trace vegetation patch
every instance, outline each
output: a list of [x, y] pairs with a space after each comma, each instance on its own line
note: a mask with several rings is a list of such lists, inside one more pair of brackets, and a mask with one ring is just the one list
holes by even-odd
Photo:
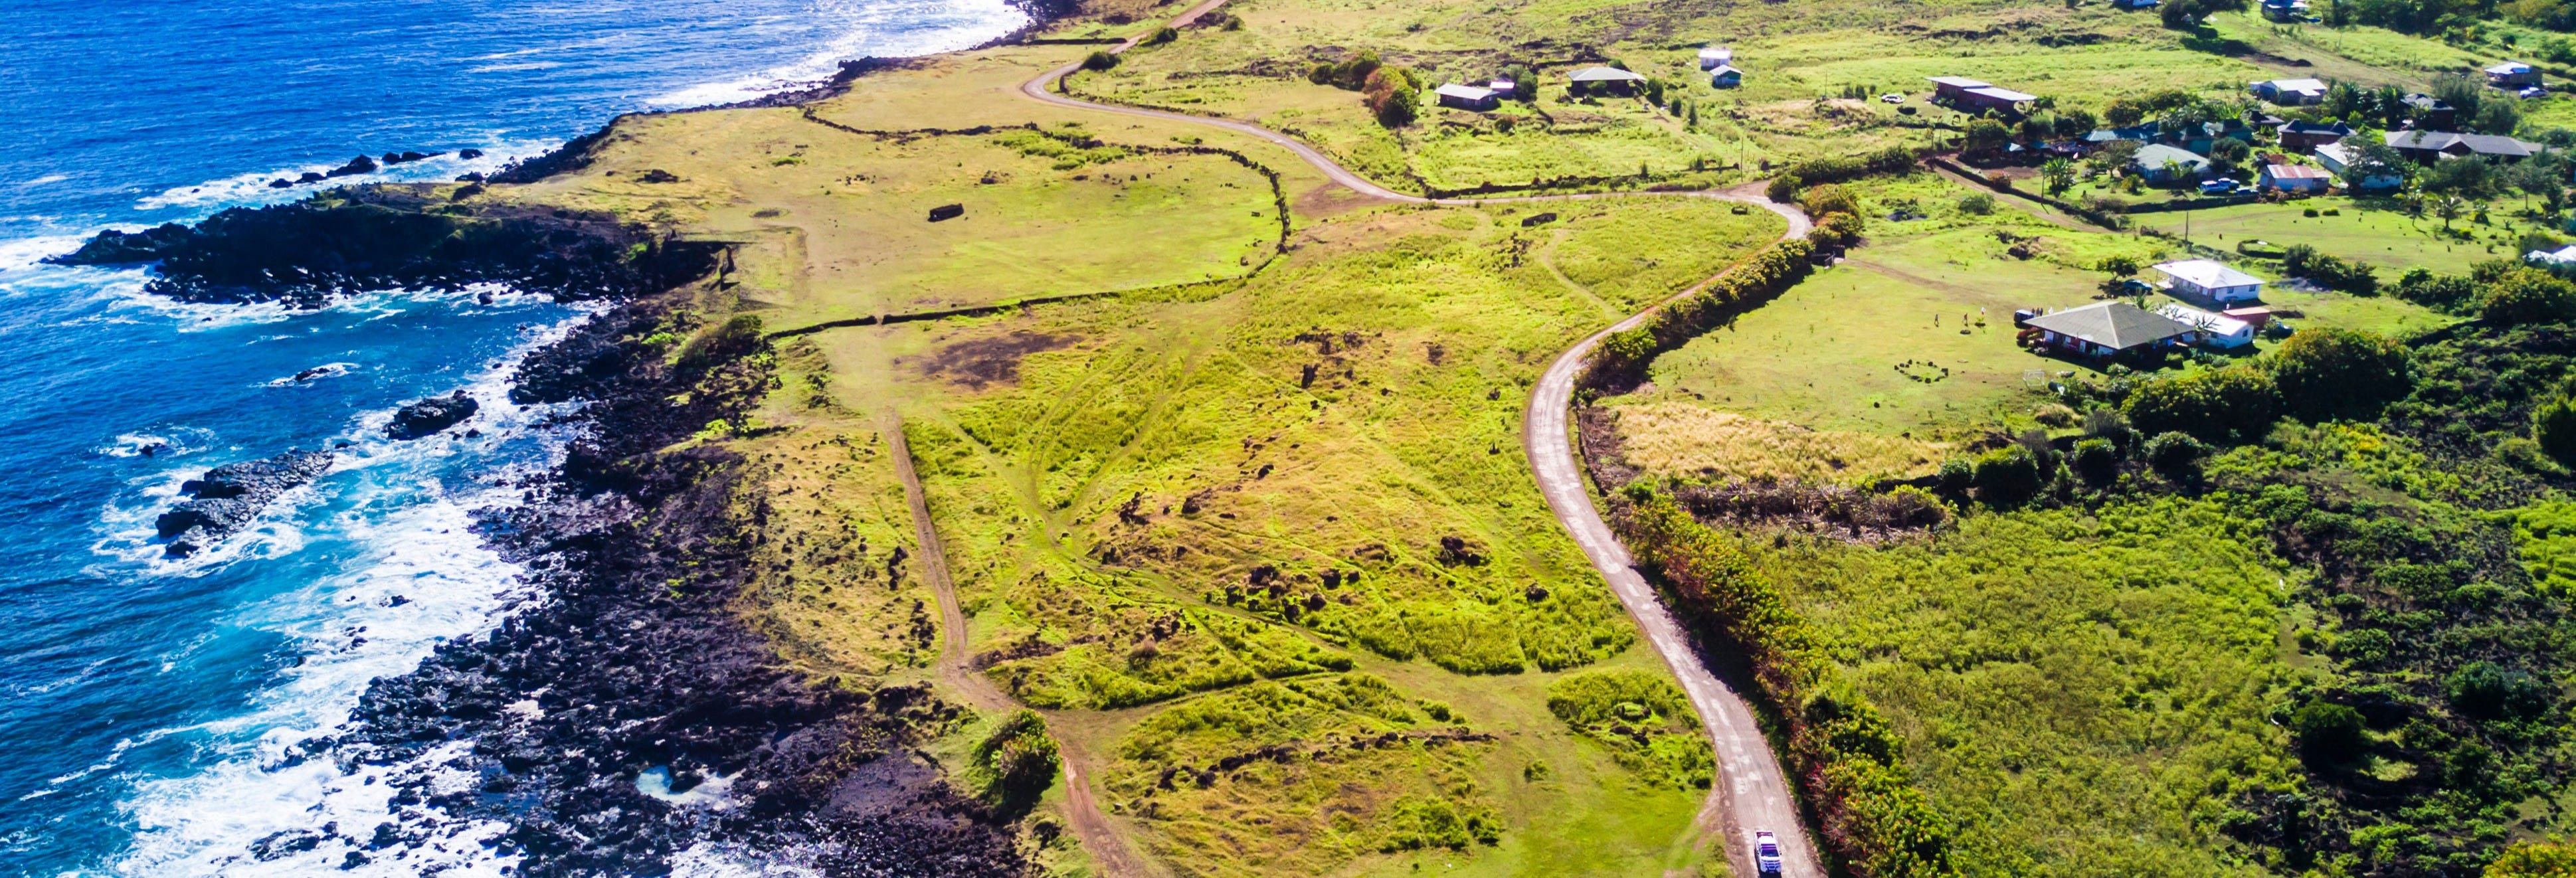
[[1818, 431], [1783, 422], [1760, 420], [1683, 401], [1613, 405], [1624, 460], [1651, 473], [1721, 481], [1769, 481], [1792, 480], [1856, 484], [1929, 475], [1944, 454], [1940, 446], [1907, 438], [1848, 431]]
[[1704, 789], [1711, 783], [1715, 765], [1707, 743], [1699, 736], [1700, 723], [1685, 694], [1663, 674], [1635, 670], [1608, 670], [1573, 673], [1549, 685], [1547, 709], [1571, 728], [1615, 752], [1620, 762], [1652, 783]]

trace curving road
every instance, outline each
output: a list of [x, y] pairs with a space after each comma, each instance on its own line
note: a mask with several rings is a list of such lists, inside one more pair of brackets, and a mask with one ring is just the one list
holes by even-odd
[[[1577, 458], [1569, 423], [1573, 389], [1585, 354], [1606, 335], [1638, 326], [1663, 305], [1699, 292], [1704, 282], [1580, 341], [1557, 358], [1537, 381], [1526, 412], [1523, 445], [1544, 496], [1558, 519], [1606, 581], [1657, 653], [1681, 682], [1716, 749], [1716, 780], [1697, 820], [1702, 828], [1724, 833], [1729, 858], [1737, 875], [1755, 875], [1749, 844], [1755, 831], [1775, 831], [1785, 846], [1788, 876], [1823, 878], [1827, 874], [1802, 827], [1796, 799], [1746, 700], [1707, 669], [1697, 656], [1689, 638], [1636, 569], [1594, 504]], [[1074, 109], [1202, 125], [1251, 136], [1288, 150], [1341, 186], [1370, 197], [1392, 202], [1464, 206], [1499, 203], [1579, 200], [1647, 195], [1714, 198], [1756, 205], [1782, 216], [1788, 223], [1782, 239], [1804, 236], [1812, 226], [1797, 208], [1770, 203], [1750, 185], [1735, 190], [1656, 193], [1589, 193], [1472, 199], [1434, 199], [1389, 190], [1347, 169], [1308, 144], [1247, 122], [1080, 100], [1049, 89], [1082, 66], [1075, 61], [1024, 82], [1019, 91], [1032, 100]], [[1107, 839], [1113, 849], [1097, 852], [1111, 875], [1129, 874], [1133, 864], [1105, 826], [1086, 827], [1080, 824], [1104, 821], [1089, 809], [1088, 790], [1070, 776], [1077, 794], [1075, 823], [1087, 843]], [[1222, 5], [1226, 0], [1203, 0], [1167, 23], [1175, 29]], [[1116, 55], [1136, 46], [1139, 36], [1107, 50]]]

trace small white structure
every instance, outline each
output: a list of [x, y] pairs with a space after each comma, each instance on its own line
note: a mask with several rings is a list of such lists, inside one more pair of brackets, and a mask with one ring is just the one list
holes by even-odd
[[2306, 105], [2322, 103], [2328, 90], [2328, 85], [2318, 78], [2300, 78], [2296, 79], [2280, 79], [2251, 83], [2250, 91], [2257, 96], [2276, 104], [2289, 105]]
[[2195, 333], [2194, 341], [2200, 345], [2224, 349], [2240, 348], [2254, 341], [2254, 328], [2249, 322], [2175, 303], [2167, 303], [2158, 309], [2157, 313], [2193, 329]]
[[2193, 259], [2159, 264], [2152, 267], [2170, 278], [2163, 286], [2171, 294], [2222, 306], [2239, 302], [2258, 301], [2264, 281], [2209, 259]]
[[1495, 110], [1498, 104], [1494, 89], [1451, 83], [1442, 85], [1434, 90], [1438, 102], [1440, 106], [1479, 111]]
[[1722, 65], [1712, 71], [1710, 83], [1712, 87], [1723, 89], [1740, 87], [1744, 75], [1742, 71], [1730, 65]]
[[2554, 270], [2572, 268], [2576, 268], [2576, 245], [2570, 245], [2554, 251], [2535, 250], [2528, 253], [2524, 258], [2527, 263]]
[[1506, 79], [1493, 79], [1484, 87], [1500, 95], [1507, 95], [1516, 92], [1517, 85], [1514, 80]]
[[1731, 64], [1732, 54], [1731, 48], [1718, 46], [1700, 48], [1697, 54], [1700, 70], [1714, 70], [1719, 67]]

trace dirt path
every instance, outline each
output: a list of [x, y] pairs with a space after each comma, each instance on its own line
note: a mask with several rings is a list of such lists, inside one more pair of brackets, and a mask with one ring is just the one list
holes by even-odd
[[[1008, 711], [1020, 706], [974, 669], [967, 651], [968, 628], [945, 559], [945, 555], [912, 460], [899, 416], [890, 410], [883, 416], [883, 430], [896, 465], [916, 532], [918, 566], [934, 590], [940, 608], [944, 637], [935, 669], [939, 679], [976, 706], [989, 711]], [[1059, 739], [1067, 791], [1067, 808], [1073, 831], [1106, 877], [1126, 878], [1151, 875], [1128, 850], [1123, 840], [1099, 811], [1087, 781], [1088, 759]]]
[[[1755, 875], [1749, 853], [1753, 831], [1777, 832], [1787, 850], [1787, 875], [1823, 878], [1824, 871], [1799, 820], [1797, 801], [1747, 702], [1710, 672], [1694, 653], [1690, 640], [1640, 575], [1594, 505], [1579, 465], [1568, 424], [1574, 380], [1585, 355], [1603, 336], [1638, 325], [1664, 304], [1699, 292], [1705, 282], [1586, 338], [1556, 358], [1535, 387], [1526, 414], [1523, 444], [1542, 491], [1561, 525], [1572, 535], [1669, 668], [1679, 677], [1714, 745], [1718, 772], [1698, 821], [1704, 832], [1721, 834], [1736, 874]], [[1644, 193], [1589, 193], [1472, 199], [1433, 199], [1389, 190], [1349, 170], [1308, 144], [1259, 126], [1234, 120], [1091, 102], [1056, 93], [1048, 88], [1082, 67], [1074, 61], [1022, 83], [1021, 92], [1033, 100], [1074, 109], [1202, 125], [1248, 135], [1288, 150], [1337, 184], [1365, 196], [1392, 202], [1457, 206], [1647, 196], [1715, 198], [1755, 205], [1781, 215], [1788, 223], [1782, 239], [1803, 236], [1812, 226], [1797, 208], [1769, 203], [1756, 183], [1724, 191]], [[1089, 803], [1088, 790], [1073, 782], [1077, 795], [1075, 823], [1086, 844], [1116, 838]], [[1226, 0], [1203, 0], [1168, 23], [1180, 28]], [[1106, 866], [1113, 858], [1131, 861], [1123, 847], [1096, 850]], [[1134, 47], [1137, 37], [1109, 49], [1114, 55]], [[1102, 823], [1097, 833], [1084, 829], [1085, 820]], [[926, 513], [916, 506], [916, 517], [928, 528]]]

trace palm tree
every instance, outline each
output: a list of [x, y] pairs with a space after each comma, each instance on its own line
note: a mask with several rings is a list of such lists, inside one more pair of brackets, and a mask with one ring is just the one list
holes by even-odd
[[2168, 158], [2161, 165], [2168, 182], [2178, 185], [2182, 184], [2190, 171], [2190, 166], [2178, 159]]
[[2051, 194], [2061, 193], [2071, 187], [2074, 177], [2073, 163], [2064, 158], [2053, 158], [2042, 165], [2040, 172]]
[[2451, 221], [2461, 216], [2466, 209], [2467, 203], [2457, 195], [2443, 195], [2434, 206], [2434, 211], [2444, 222], [2444, 230], [2449, 232]]

